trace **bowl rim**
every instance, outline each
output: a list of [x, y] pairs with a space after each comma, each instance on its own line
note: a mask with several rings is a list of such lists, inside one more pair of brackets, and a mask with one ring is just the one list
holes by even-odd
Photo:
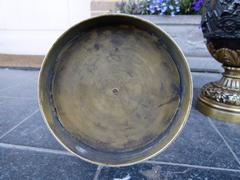
[[[139, 163], [147, 160], [157, 155], [166, 149], [176, 138], [182, 130], [189, 116], [192, 104], [193, 93], [192, 80], [190, 69], [187, 60], [179, 46], [171, 36], [159, 27], [148, 20], [132, 15], [116, 13], [111, 13], [113, 14], [108, 14], [92, 17], [78, 23], [74, 25], [68, 29], [61, 35], [57, 39], [49, 49], [47, 55], [45, 56], [41, 66], [40, 72], [38, 78], [38, 86], [37, 91], [39, 108], [44, 121], [48, 128], [51, 133], [60, 144], [67, 150], [81, 159], [88, 162], [98, 165], [103, 166], [118, 167], [127, 166]], [[65, 35], [71, 30], [85, 22], [94, 20], [99, 18], [110, 17], [121, 17], [132, 18], [148, 25], [152, 26], [165, 35], [166, 37], [175, 48], [178, 52], [181, 57], [179, 58], [185, 69], [185, 79], [186, 81], [184, 85], [189, 85], [186, 87], [186, 97], [182, 99], [184, 108], [182, 109], [183, 115], [176, 121], [181, 124], [176, 128], [172, 129], [175, 131], [169, 133], [170, 139], [167, 143], [161, 144], [156, 152], [144, 157], [145, 158], [130, 160], [128, 162], [116, 164], [114, 163], [107, 163], [95, 161], [83, 157], [75, 152], [71, 149], [55, 134], [54, 129], [50, 125], [48, 120], [46, 117], [46, 113], [47, 113], [44, 109], [43, 101], [40, 94], [43, 89], [43, 75], [45, 67], [49, 58], [50, 52], [54, 50], [56, 46], [60, 39], [64, 38]]]

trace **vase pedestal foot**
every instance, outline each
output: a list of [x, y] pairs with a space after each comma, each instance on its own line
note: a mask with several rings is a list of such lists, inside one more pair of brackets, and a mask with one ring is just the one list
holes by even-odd
[[201, 90], [201, 94], [199, 98], [198, 99], [197, 105], [197, 109], [201, 112], [211, 117], [221, 120], [227, 121], [229, 122], [240, 123], [240, 68], [236, 67], [224, 66], [225, 72], [224, 71], [223, 76], [219, 81], [213, 82], [211, 82], [203, 86]]

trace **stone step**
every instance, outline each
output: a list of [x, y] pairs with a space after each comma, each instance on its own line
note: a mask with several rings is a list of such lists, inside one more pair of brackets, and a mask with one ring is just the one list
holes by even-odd
[[120, 1], [118, 0], [92, 0], [91, 3], [91, 11], [112, 11], [116, 9], [116, 3]]

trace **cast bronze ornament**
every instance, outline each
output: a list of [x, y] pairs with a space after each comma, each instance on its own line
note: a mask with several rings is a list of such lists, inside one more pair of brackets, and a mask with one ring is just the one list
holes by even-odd
[[224, 71], [223, 75], [221, 79], [215, 82], [211, 82], [203, 86], [201, 94], [198, 100], [198, 109], [202, 112], [212, 117], [222, 120], [240, 123], [240, 27], [240, 1], [234, 0], [227, 1], [219, 0], [207, 0], [205, 3], [203, 16], [202, 21], [202, 28], [204, 36], [207, 40], [207, 46], [209, 51], [214, 58], [219, 62], [223, 64]]

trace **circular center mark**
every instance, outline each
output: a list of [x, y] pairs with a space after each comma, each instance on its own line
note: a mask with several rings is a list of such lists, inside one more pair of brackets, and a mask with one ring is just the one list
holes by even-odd
[[114, 95], [118, 95], [119, 91], [119, 89], [117, 88], [113, 88], [112, 91]]

